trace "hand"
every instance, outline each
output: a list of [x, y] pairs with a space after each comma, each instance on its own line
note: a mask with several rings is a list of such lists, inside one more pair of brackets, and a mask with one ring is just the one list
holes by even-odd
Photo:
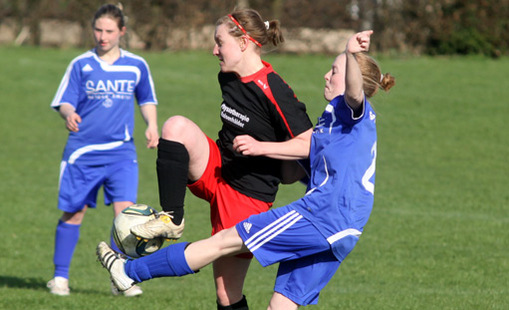
[[346, 52], [348, 53], [352, 53], [365, 52], [369, 51], [370, 41], [370, 37], [373, 32], [373, 30], [369, 30], [357, 33], [350, 38], [347, 44], [346, 48]]
[[68, 116], [66, 118], [66, 128], [70, 131], [74, 132], [78, 132], [79, 130], [79, 125], [77, 124], [81, 123], [82, 119], [81, 118], [76, 112], [72, 113]]
[[157, 147], [159, 139], [159, 136], [157, 128], [153, 128], [149, 126], [146, 130], [145, 132], [146, 140], [146, 144], [147, 148], [153, 149]]
[[233, 149], [237, 152], [243, 155], [256, 156], [262, 155], [261, 150], [261, 145], [259, 141], [248, 135], [238, 135], [233, 141]]

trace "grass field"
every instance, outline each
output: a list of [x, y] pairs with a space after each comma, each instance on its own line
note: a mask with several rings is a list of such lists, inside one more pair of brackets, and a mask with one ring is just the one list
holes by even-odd
[[[397, 84], [390, 93], [377, 95], [373, 101], [378, 113], [379, 151], [377, 167], [377, 185], [374, 210], [360, 242], [322, 293], [319, 304], [310, 309], [509, 309], [509, 169], [508, 86], [509, 59], [492, 60], [483, 58], [382, 58], [381, 67], [397, 77]], [[56, 207], [58, 168], [67, 133], [63, 121], [48, 107], [69, 61], [83, 51], [5, 47], [0, 47], [0, 177], [0, 235], [5, 238], [0, 244], [0, 309], [215, 309], [214, 288], [210, 266], [193, 277], [156, 279], [143, 284], [144, 296], [133, 299], [111, 297], [107, 274], [96, 260], [94, 250], [98, 241], [107, 240], [112, 219], [111, 211], [100, 203], [98, 209], [89, 211], [82, 227], [81, 236], [72, 265], [70, 284], [73, 295], [64, 298], [50, 295], [45, 287], [53, 272], [52, 260], [55, 225], [60, 214]], [[188, 53], [142, 53], [151, 67], [158, 95], [160, 126], [169, 115], [182, 114], [196, 121], [209, 136], [215, 137], [218, 129], [220, 96], [216, 76], [218, 69], [217, 60], [208, 53], [192, 52]], [[266, 57], [307, 105], [313, 122], [320, 115], [325, 103], [322, 96], [323, 76], [333, 57], [272, 54]], [[155, 162], [156, 151], [144, 149], [142, 118], [137, 115], [136, 143], [138, 147], [140, 170], [139, 201], [158, 208]], [[252, 309], [264, 309], [271, 295], [276, 267], [263, 268], [254, 260], [246, 281], [245, 292]], [[210, 235], [207, 204], [188, 194], [186, 201], [186, 228], [184, 239], [190, 241]], [[305, 188], [299, 185], [281, 187], [275, 206], [286, 204], [302, 195]]]

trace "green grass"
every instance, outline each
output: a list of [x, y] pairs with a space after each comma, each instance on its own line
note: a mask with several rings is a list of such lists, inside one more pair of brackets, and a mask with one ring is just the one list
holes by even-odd
[[[370, 220], [358, 245], [322, 293], [319, 305], [310, 309], [508, 309], [509, 239], [509, 167], [506, 162], [509, 155], [509, 130], [506, 119], [509, 115], [507, 76], [509, 59], [492, 60], [478, 57], [458, 58], [380, 58], [381, 67], [397, 77], [397, 85], [388, 94], [380, 93], [373, 100], [378, 113], [379, 149], [375, 206]], [[0, 195], [2, 203], [0, 233], [5, 239], [0, 244], [0, 309], [136, 309], [146, 307], [153, 309], [215, 309], [215, 300], [211, 269], [207, 267], [195, 276], [157, 279], [142, 284], [145, 294], [136, 299], [115, 298], [110, 295], [107, 274], [96, 261], [94, 251], [97, 242], [108, 239], [113, 213], [100, 202], [97, 210], [90, 210], [85, 218], [80, 239], [71, 268], [71, 297], [61, 298], [48, 294], [44, 284], [52, 277], [53, 242], [55, 226], [60, 214], [56, 207], [58, 168], [67, 133], [63, 121], [48, 107], [69, 61], [83, 51], [5, 47], [0, 47], [0, 89], [2, 108], [0, 115]], [[196, 121], [209, 136], [215, 137], [219, 127], [220, 96], [216, 76], [219, 68], [216, 60], [209, 52], [141, 53], [150, 64], [158, 92], [160, 125], [171, 115], [182, 114]], [[332, 57], [271, 54], [265, 57], [292, 87], [302, 101], [307, 103], [310, 116], [314, 122], [323, 109], [323, 75], [331, 65]], [[155, 167], [156, 151], [144, 149], [143, 124], [138, 112], [136, 142], [138, 147], [140, 170], [139, 201], [158, 207]], [[271, 295], [276, 267], [263, 268], [254, 260], [246, 281], [245, 291], [252, 309], [264, 309]], [[186, 225], [185, 240], [192, 241], [209, 235], [209, 217], [206, 203], [188, 194], [186, 201]], [[301, 185], [282, 186], [275, 206], [286, 204], [302, 195], [304, 189]]]

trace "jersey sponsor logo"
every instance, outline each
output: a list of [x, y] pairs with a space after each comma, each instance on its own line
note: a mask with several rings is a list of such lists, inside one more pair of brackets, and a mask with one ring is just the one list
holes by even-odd
[[250, 122], [250, 118], [246, 115], [241, 113], [223, 103], [221, 106], [221, 118], [225, 120], [230, 123], [234, 124], [242, 128], [244, 128], [245, 124]]
[[88, 64], [86, 64], [82, 69], [83, 72], [88, 72], [93, 71], [93, 68]]
[[89, 99], [103, 99], [107, 98], [122, 99], [131, 99], [134, 92], [135, 86], [135, 80], [87, 80], [85, 84], [86, 88], [86, 92]]

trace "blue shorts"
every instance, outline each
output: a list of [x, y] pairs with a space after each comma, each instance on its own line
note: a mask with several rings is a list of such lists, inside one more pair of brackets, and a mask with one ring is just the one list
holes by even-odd
[[86, 205], [91, 208], [96, 208], [97, 194], [101, 186], [103, 186], [104, 192], [104, 202], [107, 206], [114, 202], [125, 201], [129, 201], [135, 203], [137, 199], [138, 181], [138, 164], [136, 160], [126, 160], [110, 164], [93, 166], [72, 164], [63, 161], [61, 165], [59, 187], [58, 208], [63, 211], [72, 213], [80, 211]]
[[273, 209], [258, 215], [254, 215], [236, 225], [237, 230], [244, 243], [262, 265], [266, 266], [280, 262], [274, 290], [300, 305], [317, 304], [319, 293], [330, 280], [340, 265], [340, 261], [335, 257], [327, 240], [309, 221], [288, 205], [284, 207]]

